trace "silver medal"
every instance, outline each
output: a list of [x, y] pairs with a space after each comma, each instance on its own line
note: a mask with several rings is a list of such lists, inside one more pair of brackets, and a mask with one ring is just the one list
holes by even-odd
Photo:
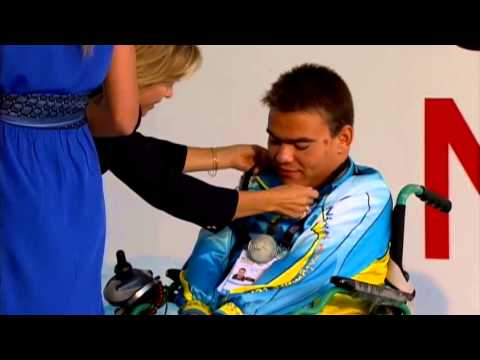
[[251, 239], [248, 245], [247, 253], [249, 258], [253, 261], [260, 264], [267, 263], [279, 254], [279, 248], [275, 240], [272, 236], [265, 234], [252, 234]]

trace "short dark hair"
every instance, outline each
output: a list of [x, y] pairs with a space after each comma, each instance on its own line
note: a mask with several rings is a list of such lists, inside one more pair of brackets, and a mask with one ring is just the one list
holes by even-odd
[[270, 110], [285, 112], [304, 111], [313, 110], [326, 112], [328, 124], [332, 135], [337, 135], [342, 128], [346, 125], [353, 126], [354, 114], [352, 97], [349, 88], [343, 79], [335, 72], [327, 67], [314, 64], [304, 64], [295, 67], [289, 71], [282, 74], [267, 92], [262, 101], [265, 105], [269, 106]]

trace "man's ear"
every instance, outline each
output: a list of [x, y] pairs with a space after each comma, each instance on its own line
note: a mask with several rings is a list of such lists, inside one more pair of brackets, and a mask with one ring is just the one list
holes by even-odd
[[350, 125], [345, 125], [339, 132], [336, 137], [337, 141], [337, 152], [339, 155], [342, 154], [348, 154], [351, 145], [353, 140], [354, 131], [352, 126]]

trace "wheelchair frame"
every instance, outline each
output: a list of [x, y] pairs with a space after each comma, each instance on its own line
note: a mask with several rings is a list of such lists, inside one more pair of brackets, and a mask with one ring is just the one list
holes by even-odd
[[[154, 278], [150, 270], [151, 279], [145, 277], [146, 271], [133, 269], [126, 259], [123, 250], [118, 250], [117, 255], [117, 265], [115, 269], [116, 274], [107, 284], [104, 291], [104, 295], [109, 303], [117, 307], [115, 314], [122, 315], [155, 315], [159, 308], [173, 301], [181, 286], [179, 278], [180, 270], [176, 269], [168, 269], [165, 275], [173, 281], [170, 285], [164, 286], [158, 276]], [[408, 292], [400, 290], [401, 286], [389, 281], [387, 277], [385, 286], [378, 286], [352, 279], [343, 277], [334, 276], [330, 280], [333, 286], [326, 294], [322, 294], [309, 305], [295, 312], [294, 315], [319, 315], [328, 303], [338, 294], [343, 294], [369, 302], [369, 314], [410, 315], [412, 314], [408, 304], [415, 297], [415, 290]], [[427, 205], [435, 208], [440, 211], [447, 213], [451, 210], [452, 205], [450, 201], [427, 189], [423, 185], [410, 184], [403, 187], [398, 194], [392, 217], [392, 234], [390, 242], [390, 259], [401, 272], [400, 276], [408, 283], [409, 275], [403, 268], [403, 252], [405, 215], [407, 199], [413, 194]], [[141, 272], [145, 283], [132, 296], [121, 301], [109, 301], [106, 291], [111, 284], [112, 280], [127, 279], [129, 270], [131, 275], [135, 272]]]

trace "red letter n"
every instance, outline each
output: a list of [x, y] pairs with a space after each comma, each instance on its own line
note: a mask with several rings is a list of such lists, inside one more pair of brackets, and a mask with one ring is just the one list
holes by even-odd
[[[468, 126], [453, 99], [425, 99], [425, 187], [445, 197], [449, 198], [449, 173], [448, 150], [450, 145], [477, 191], [480, 195], [480, 146], [477, 142], [472, 132]], [[426, 258], [435, 259], [449, 259], [449, 222], [448, 215], [426, 206], [425, 212], [426, 252]], [[456, 204], [453, 204], [453, 212]]]

